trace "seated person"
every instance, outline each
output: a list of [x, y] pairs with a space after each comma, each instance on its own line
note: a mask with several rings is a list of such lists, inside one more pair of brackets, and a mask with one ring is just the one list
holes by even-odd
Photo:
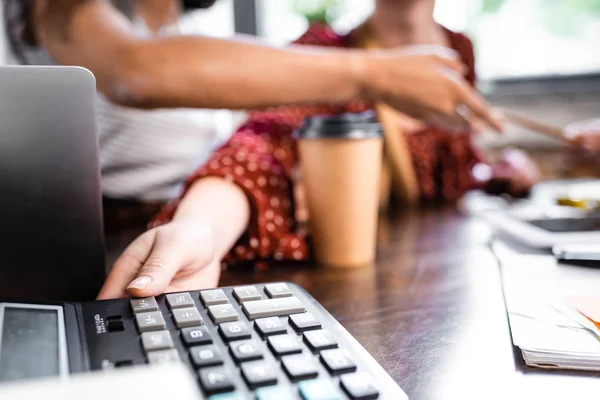
[[[373, 107], [372, 101], [353, 101], [335, 106], [311, 105], [273, 108], [253, 113], [226, 144], [189, 178], [183, 195], [165, 209], [155, 222], [154, 227], [132, 243], [115, 265], [100, 295], [104, 298], [126, 295], [147, 296], [167, 291], [207, 288], [217, 286], [221, 268], [221, 260], [227, 252], [226, 263], [254, 262], [256, 266], [270, 260], [306, 260], [310, 253], [305, 235], [299, 232], [294, 213], [294, 171], [297, 166], [297, 156], [292, 133], [309, 115], [364, 111]], [[419, 182], [421, 201], [454, 201], [471, 188], [487, 185], [487, 181], [502, 181], [510, 192], [519, 193], [529, 188], [535, 180], [535, 170], [526, 158], [513, 153], [499, 165], [491, 166], [489, 175], [480, 182], [471, 172], [483, 160], [471, 144], [470, 129], [463, 127], [462, 134], [448, 132], [400, 113], [398, 134], [405, 134]], [[433, 18], [434, 0], [404, 1], [377, 0], [375, 13], [365, 24], [386, 48], [413, 45], [441, 45], [456, 50], [466, 67], [466, 79], [472, 84], [476, 81], [472, 44], [464, 35], [452, 32], [436, 24]], [[314, 26], [299, 40], [298, 44], [348, 48], [356, 45], [361, 28], [347, 35], [340, 35], [325, 26]], [[425, 91], [425, 96], [436, 96]]]
[[[312, 101], [335, 105], [359, 98], [383, 99], [398, 108], [408, 108], [415, 116], [436, 115], [456, 119], [455, 110], [458, 104], [468, 104], [477, 118], [495, 124], [486, 107], [461, 80], [452, 79], [447, 72], [459, 68], [459, 63], [447, 54], [407, 54], [401, 51], [368, 53], [336, 49], [330, 51], [290, 48], [286, 50], [272, 48], [247, 41], [226, 40], [197, 35], [184, 35], [180, 20], [182, 10], [209, 7], [216, 0], [5, 0], [3, 14], [13, 57], [19, 63], [78, 65], [88, 68], [97, 77], [99, 134], [103, 186], [108, 230], [119, 230], [120, 223], [145, 226], [144, 218], [156, 213], [160, 204], [176, 196], [184, 180], [199, 163], [204, 163], [218, 145], [213, 111], [197, 109], [244, 109], [286, 104], [305, 104]], [[416, 84], [429, 86], [438, 95], [425, 97], [413, 88]]]

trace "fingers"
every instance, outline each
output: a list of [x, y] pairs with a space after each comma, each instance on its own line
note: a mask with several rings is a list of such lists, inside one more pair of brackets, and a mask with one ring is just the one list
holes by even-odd
[[458, 88], [460, 99], [465, 106], [469, 109], [475, 119], [479, 119], [484, 123], [488, 125], [498, 132], [503, 132], [504, 129], [501, 121], [492, 111], [492, 109], [486, 101], [474, 90], [465, 84], [459, 83]]
[[128, 296], [126, 289], [127, 285], [136, 277], [138, 272], [148, 257], [152, 249], [157, 230], [153, 229], [145, 233], [132, 242], [115, 263], [106, 280], [98, 296], [98, 299], [108, 299]]
[[409, 46], [403, 50], [404, 54], [427, 57], [430, 60], [439, 65], [462, 75], [466, 73], [468, 69], [463, 63], [459, 54], [455, 50], [441, 46], [429, 45], [420, 45], [418, 46]]

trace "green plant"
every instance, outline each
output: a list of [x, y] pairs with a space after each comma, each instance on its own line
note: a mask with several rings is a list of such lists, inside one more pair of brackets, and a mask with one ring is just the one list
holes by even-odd
[[294, 0], [294, 8], [296, 12], [306, 17], [309, 22], [324, 23], [330, 23], [336, 16], [341, 4], [341, 0]]

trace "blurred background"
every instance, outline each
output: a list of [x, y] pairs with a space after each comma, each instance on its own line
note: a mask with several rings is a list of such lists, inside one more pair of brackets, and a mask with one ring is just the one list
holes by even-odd
[[[467, 32], [475, 43], [480, 88], [494, 104], [516, 110], [547, 123], [562, 126], [570, 122], [600, 116], [600, 0], [438, 0], [435, 14], [438, 21], [452, 30]], [[240, 33], [260, 36], [273, 45], [280, 46], [292, 41], [305, 31], [310, 21], [328, 22], [338, 31], [348, 31], [361, 22], [373, 9], [373, 0], [221, 0], [209, 10], [196, 12], [188, 16], [188, 23], [201, 26], [206, 35], [229, 36]], [[549, 139], [517, 129], [511, 129], [505, 136], [483, 135], [480, 139], [481, 145], [491, 150], [510, 144], [529, 150], [534, 153], [551, 151], [559, 145]], [[7, 62], [3, 30], [0, 34], [0, 63]]]

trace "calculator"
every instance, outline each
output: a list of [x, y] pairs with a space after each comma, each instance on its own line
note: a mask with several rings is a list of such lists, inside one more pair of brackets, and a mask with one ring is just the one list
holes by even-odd
[[[196, 373], [200, 394], [208, 400], [367, 400], [371, 399], [394, 400], [408, 399], [405, 393], [374, 359], [320, 304], [298, 285], [291, 283], [271, 283], [167, 294], [155, 297], [136, 299], [119, 299], [78, 303], [37, 303], [0, 300], [0, 382], [53, 376], [62, 377], [86, 371], [109, 370], [143, 364], [182, 362]], [[168, 385], [170, 382], [134, 382], [145, 385]]]

